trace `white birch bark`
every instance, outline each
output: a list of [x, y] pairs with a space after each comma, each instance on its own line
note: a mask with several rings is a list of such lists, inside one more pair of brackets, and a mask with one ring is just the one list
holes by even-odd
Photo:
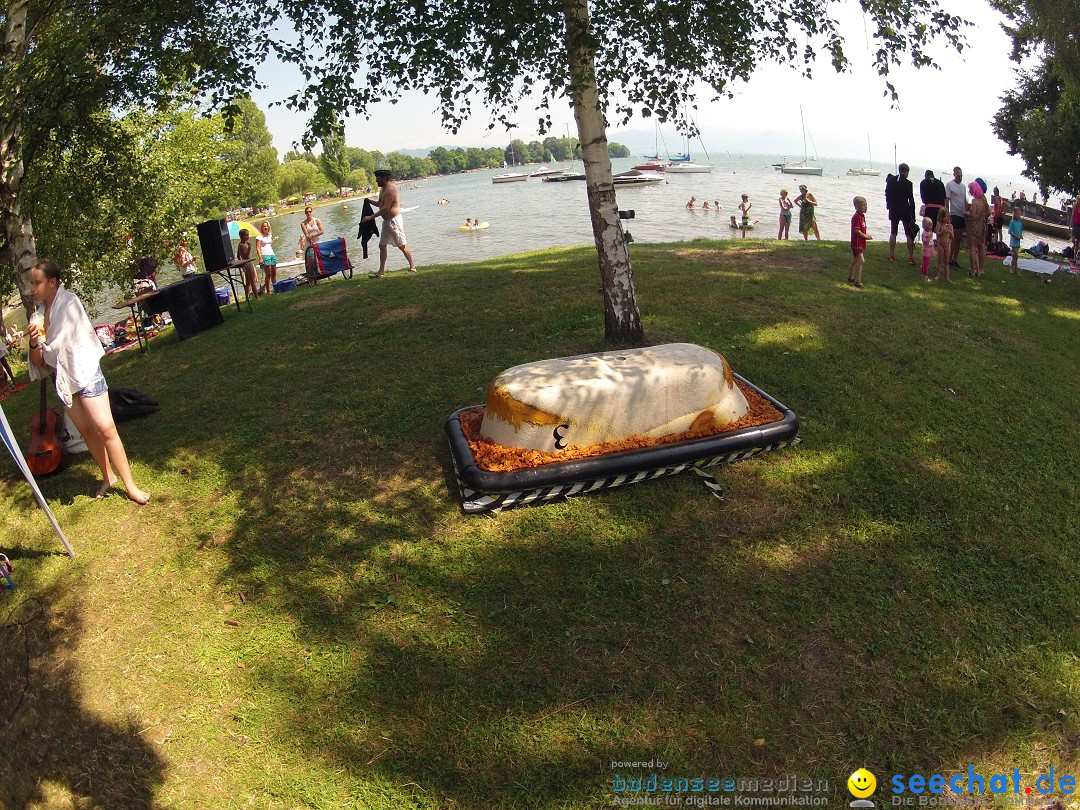
[[20, 129], [22, 125], [22, 114], [15, 68], [26, 49], [28, 0], [12, 0], [6, 9], [3, 51], [0, 57], [0, 183], [0, 215], [7, 244], [0, 262], [12, 267], [19, 292], [28, 316], [34, 307], [27, 273], [37, 261], [31, 218], [22, 214], [19, 196], [24, 175]]
[[626, 239], [618, 215], [604, 116], [599, 104], [595, 78], [594, 55], [585, 36], [588, 26], [588, 0], [564, 0], [568, 51], [573, 83], [571, 88], [575, 116], [585, 169], [588, 200], [594, 237], [603, 285], [605, 313], [605, 336], [608, 342], [622, 346], [641, 344], [644, 340]]

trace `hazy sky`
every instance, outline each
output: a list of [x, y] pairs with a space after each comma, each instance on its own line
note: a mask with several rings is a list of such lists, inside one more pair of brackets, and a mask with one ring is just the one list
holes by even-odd
[[[1014, 65], [1009, 59], [1010, 41], [1000, 27], [1000, 18], [983, 0], [945, 0], [946, 9], [976, 23], [967, 30], [968, 47], [960, 54], [939, 46], [936, 55], [943, 70], [900, 68], [891, 77], [900, 95], [898, 110], [884, 96], [884, 81], [873, 72], [861, 14], [856, 3], [832, 3], [829, 13], [841, 20], [854, 72], [838, 76], [822, 58], [811, 82], [792, 69], [764, 62], [749, 83], [736, 88], [736, 98], [716, 102], [700, 101], [697, 119], [705, 148], [714, 159], [728, 153], [779, 153], [798, 158], [804, 149], [798, 111], [801, 104], [809, 137], [808, 152], [821, 158], [869, 159], [868, 148], [876, 163], [891, 164], [895, 143], [897, 160], [943, 170], [959, 163], [969, 177], [977, 174], [1018, 175], [1024, 165], [994, 135], [988, 123], [1000, 105], [999, 97], [1014, 84]], [[433, 99], [417, 94], [404, 94], [396, 105], [380, 104], [371, 119], [353, 118], [346, 123], [347, 144], [385, 152], [438, 146], [504, 146], [511, 137], [534, 140], [536, 113], [527, 104], [517, 117], [530, 125], [508, 135], [501, 129], [488, 131], [486, 110], [480, 109], [456, 136], [442, 130]], [[301, 115], [268, 104], [297, 89], [298, 73], [279, 64], [266, 64], [259, 77], [271, 87], [254, 96], [266, 115], [280, 156], [299, 140], [305, 126]], [[609, 139], [630, 145], [636, 155], [653, 144], [654, 125], [640, 118], [625, 129], [609, 130]], [[556, 136], [575, 131], [570, 109], [553, 112]], [[671, 153], [681, 151], [680, 137], [670, 125], [662, 132]], [[701, 157], [701, 144], [691, 143], [691, 151]]]

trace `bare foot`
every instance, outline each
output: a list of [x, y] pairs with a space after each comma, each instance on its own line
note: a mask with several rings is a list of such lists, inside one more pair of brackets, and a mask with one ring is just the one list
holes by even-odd
[[103, 498], [113, 486], [118, 482], [115, 478], [110, 481], [103, 481], [99, 487], [94, 497], [95, 499], [99, 500]]
[[128, 490], [127, 493], [130, 499], [139, 505], [144, 505], [150, 501], [151, 497], [150, 493], [145, 492], [135, 487], [133, 490]]

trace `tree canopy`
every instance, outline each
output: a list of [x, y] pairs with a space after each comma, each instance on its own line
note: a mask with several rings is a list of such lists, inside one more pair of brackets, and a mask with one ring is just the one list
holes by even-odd
[[993, 131], [1008, 145], [1010, 154], [1020, 155], [1026, 164], [1023, 174], [1037, 183], [1045, 196], [1052, 188], [1075, 196], [1080, 190], [1080, 45], [1075, 34], [1080, 27], [1080, 5], [1049, 0], [1030, 0], [1017, 4], [997, 1], [993, 4], [1010, 20], [1004, 27], [1013, 39], [1013, 58], [1017, 63], [1017, 83], [1001, 96], [1002, 105], [993, 120]]
[[272, 135], [267, 128], [265, 115], [251, 99], [245, 96], [237, 101], [232, 116], [228, 121], [227, 142], [220, 155], [228, 167], [228, 188], [223, 192], [230, 204], [240, 207], [265, 207], [277, 200], [277, 180], [278, 158]]
[[88, 150], [103, 130], [101, 115], [135, 108], [166, 109], [180, 90], [188, 89], [212, 106], [224, 106], [239, 88], [249, 85], [264, 51], [263, 43], [248, 35], [246, 21], [256, 15], [252, 0], [237, 0], [227, 7], [198, 0], [171, 0], [164, 2], [117, 0], [105, 4], [84, 0], [56, 3], [40, 0], [3, 0], [0, 5], [5, 40], [0, 48], [0, 214], [4, 235], [2, 263], [12, 267], [25, 304], [30, 305], [29, 287], [24, 275], [38, 258], [31, 215], [23, 207], [23, 181], [40, 154], [64, 143]]
[[[843, 36], [827, 5], [813, 0], [782, 3], [688, 4], [682, 0], [630, 4], [616, 0], [508, 0], [499, 4], [469, 0], [451, 4], [370, 2], [359, 15], [329, 0], [314, 0], [285, 9], [298, 29], [309, 33], [305, 41], [278, 46], [282, 57], [299, 65], [307, 86], [287, 100], [294, 109], [309, 113], [310, 136], [328, 132], [340, 111], [368, 114], [374, 102], [398, 97], [404, 91], [419, 90], [434, 96], [445, 128], [456, 132], [478, 101], [489, 111], [491, 125], [513, 126], [522, 101], [534, 101], [541, 135], [552, 127], [551, 108], [573, 108], [587, 179], [587, 191], [604, 292], [605, 334], [610, 342], [625, 344], [643, 340], [626, 243], [618, 217], [606, 136], [607, 123], [625, 123], [634, 114], [677, 122], [686, 132], [695, 129], [686, 114], [695, 107], [698, 88], [707, 86], [714, 98], [728, 94], [733, 83], [746, 81], [762, 60], [796, 65], [808, 76], [818, 67], [818, 52], [838, 71], [849, 67]], [[929, 50], [937, 40], [960, 49], [962, 20], [942, 9], [936, 0], [882, 0], [862, 4], [864, 23], [856, 35], [875, 39], [871, 62], [888, 87], [889, 68], [905, 61], [921, 67], [933, 64]], [[311, 37], [323, 44], [318, 50], [306, 47]]]

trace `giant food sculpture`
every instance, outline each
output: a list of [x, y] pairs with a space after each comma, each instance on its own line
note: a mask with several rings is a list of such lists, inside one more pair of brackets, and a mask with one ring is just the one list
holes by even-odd
[[512, 367], [497, 375], [489, 387], [485, 405], [462, 408], [451, 415], [446, 427], [465, 512], [486, 512], [633, 483], [692, 470], [713, 483], [705, 468], [798, 443], [798, 420], [790, 410], [733, 372], [724, 357], [710, 349], [690, 344], [669, 344], [660, 346], [544, 360]]

